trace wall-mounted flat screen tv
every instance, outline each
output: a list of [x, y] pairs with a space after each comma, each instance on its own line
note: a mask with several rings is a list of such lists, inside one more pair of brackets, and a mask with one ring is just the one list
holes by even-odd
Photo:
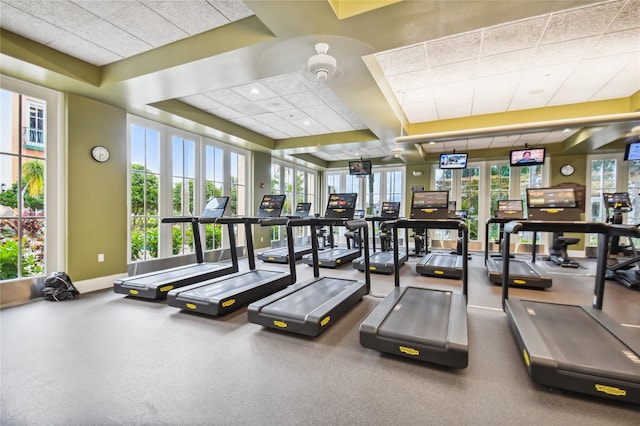
[[521, 150], [512, 150], [510, 153], [510, 166], [515, 167], [520, 166], [524, 166], [539, 165], [544, 164], [545, 160], [545, 148], [528, 148]]
[[439, 169], [463, 169], [467, 167], [468, 153], [446, 153], [444, 154], [440, 154]]
[[372, 164], [370, 160], [363, 160], [359, 161], [349, 161], [349, 171], [350, 175], [362, 176], [371, 174]]
[[624, 160], [640, 160], [640, 140], [637, 141], [633, 142], [632, 142], [626, 145], [625, 149]]

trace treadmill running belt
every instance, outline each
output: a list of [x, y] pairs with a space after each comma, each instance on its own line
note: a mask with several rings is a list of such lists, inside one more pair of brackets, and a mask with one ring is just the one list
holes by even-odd
[[457, 261], [457, 255], [451, 254], [432, 254], [428, 260], [425, 264], [431, 267], [450, 268], [455, 268]]
[[[509, 275], [532, 276], [539, 276], [534, 270], [532, 270], [526, 262], [514, 259], [510, 259], [509, 268]], [[493, 259], [501, 276], [503, 266], [502, 259]]]
[[264, 314], [289, 318], [304, 320], [309, 313], [321, 306], [354, 284], [357, 280], [348, 280], [333, 278], [321, 278], [312, 284], [302, 288], [298, 291], [289, 295], [266, 306], [261, 310]]
[[598, 371], [606, 377], [617, 378], [624, 380], [630, 375], [640, 375], [640, 364], [632, 362], [628, 355], [633, 352], [602, 326], [579, 306], [562, 305], [546, 303], [539, 303], [523, 300], [522, 303], [533, 320], [561, 369], [591, 374]]
[[274, 277], [281, 276], [286, 272], [276, 271], [255, 270], [239, 275], [233, 275], [225, 279], [216, 279], [212, 282], [203, 282], [201, 286], [180, 292], [178, 298], [187, 298], [194, 300], [208, 301], [214, 299], [218, 296], [223, 294], [228, 293], [232, 290], [240, 290], [236, 293], [242, 292], [245, 288], [250, 289], [266, 280], [270, 280]]
[[161, 270], [154, 273], [146, 274], [139, 276], [132, 276], [124, 279], [123, 282], [129, 285], [133, 285], [146, 286], [150, 284], [155, 284], [167, 282], [174, 282], [187, 277], [192, 274], [203, 274], [207, 272], [219, 270], [224, 268], [228, 268], [232, 265], [223, 263], [198, 263], [174, 269], [165, 270]]
[[395, 305], [378, 329], [379, 336], [445, 348], [446, 346], [449, 323], [449, 315], [451, 304], [451, 292], [439, 291], [409, 287]]

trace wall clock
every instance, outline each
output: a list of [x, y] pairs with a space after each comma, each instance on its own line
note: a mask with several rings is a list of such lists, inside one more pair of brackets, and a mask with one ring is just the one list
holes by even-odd
[[102, 146], [96, 146], [92, 148], [91, 153], [92, 157], [94, 160], [102, 163], [108, 161], [110, 157], [110, 153], [108, 149], [106, 147]]
[[566, 164], [560, 167], [560, 173], [564, 176], [572, 176], [575, 171], [575, 167], [570, 164]]

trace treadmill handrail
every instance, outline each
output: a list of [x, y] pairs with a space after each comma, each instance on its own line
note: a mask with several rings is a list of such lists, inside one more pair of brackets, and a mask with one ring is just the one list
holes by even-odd
[[199, 218], [195, 216], [168, 216], [170, 217], [165, 217], [161, 219], [161, 223], [192, 223], [193, 221], [198, 222]]
[[[526, 231], [558, 232], [558, 231], [582, 233], [598, 233], [598, 244], [593, 302], [592, 306], [597, 309], [602, 309], [604, 294], [605, 275], [607, 267], [608, 243], [611, 235], [635, 237], [640, 237], [640, 228], [633, 225], [615, 225], [597, 222], [530, 221], [523, 222], [513, 221], [505, 224], [502, 248], [502, 259], [507, 259], [509, 254], [510, 238], [511, 234]], [[509, 262], [503, 262], [502, 293], [502, 306], [505, 310], [505, 302], [508, 298], [509, 284], [508, 286]]]
[[462, 234], [462, 259], [463, 263], [462, 270], [462, 293], [467, 301], [468, 287], [468, 226], [463, 220], [457, 219], [397, 219], [383, 222], [380, 226], [382, 230], [392, 229], [394, 245], [394, 283], [395, 287], [400, 287], [399, 274], [399, 247], [398, 228], [414, 228], [437, 229], [458, 229]]

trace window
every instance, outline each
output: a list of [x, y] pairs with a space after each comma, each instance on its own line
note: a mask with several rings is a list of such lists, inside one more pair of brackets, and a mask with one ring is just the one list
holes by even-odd
[[62, 146], [57, 143], [57, 130], [60, 124], [58, 115], [61, 99], [61, 94], [6, 77], [2, 78], [0, 92], [0, 281], [20, 279], [44, 275], [47, 271], [61, 268], [64, 263], [64, 239], [60, 235], [63, 231], [64, 198], [60, 196], [64, 191], [66, 184], [59, 175]]
[[[198, 216], [209, 198], [228, 195], [230, 199], [226, 214], [247, 215], [247, 198], [248, 166], [249, 158], [246, 152], [200, 136], [181, 132], [173, 128], [136, 117], [130, 116], [129, 136], [130, 150], [130, 261], [141, 261], [194, 252], [192, 229], [190, 224], [161, 225], [161, 218], [168, 216]], [[205, 250], [218, 250], [229, 246], [221, 225], [208, 224], [200, 227], [200, 231], [204, 233], [203, 242]], [[244, 227], [237, 227], [238, 246], [245, 246]]]
[[[195, 180], [196, 174], [195, 145], [195, 141], [174, 135], [172, 139], [172, 212], [173, 216], [188, 216], [199, 215], [195, 211]], [[172, 225], [172, 255], [193, 253], [193, 232], [191, 223], [177, 223]]]
[[[605, 192], [615, 192], [618, 185], [618, 178], [617, 169], [619, 164], [617, 160], [612, 158], [606, 158], [594, 156], [589, 156], [587, 163], [591, 165], [590, 172], [587, 182], [590, 183], [588, 191], [587, 205], [585, 207], [585, 215], [589, 218], [588, 220], [596, 222], [604, 222], [606, 219], [606, 210], [604, 207], [602, 194]], [[587, 241], [587, 246], [598, 246], [598, 238], [597, 234], [590, 234]]]
[[460, 210], [467, 211], [468, 216], [467, 223], [469, 231], [469, 241], [476, 241], [479, 239], [478, 235], [478, 225], [479, 221], [478, 217], [479, 213], [479, 191], [480, 169], [479, 167], [468, 167], [468, 168], [461, 170], [461, 203]]
[[160, 163], [160, 131], [132, 125], [130, 137], [131, 142], [130, 197], [131, 202], [130, 239], [131, 261], [144, 260], [157, 258], [159, 253], [158, 226], [160, 222], [159, 213]]

